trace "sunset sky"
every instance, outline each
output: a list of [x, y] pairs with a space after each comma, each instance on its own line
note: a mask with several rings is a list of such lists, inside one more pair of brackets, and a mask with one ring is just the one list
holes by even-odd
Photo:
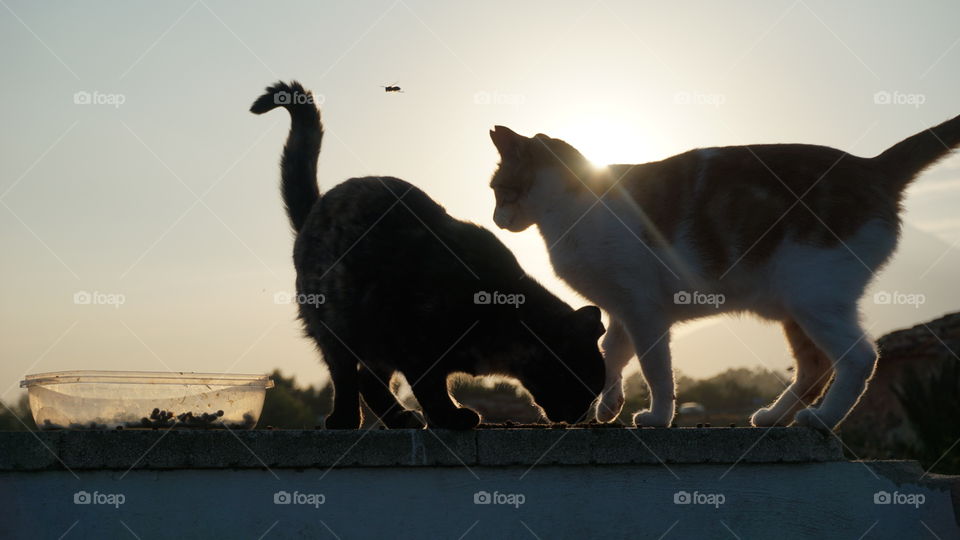
[[[278, 367], [309, 383], [327, 377], [313, 346], [301, 336], [293, 305], [274, 302], [276, 293], [293, 290], [292, 239], [279, 196], [277, 163], [289, 120], [280, 110], [259, 118], [246, 111], [266, 84], [296, 78], [321, 97], [326, 136], [320, 160], [320, 189], [328, 189], [349, 177], [376, 174], [399, 176], [424, 189], [453, 215], [489, 227], [514, 251], [527, 271], [575, 306], [586, 303], [555, 278], [537, 230], [516, 234], [495, 229], [489, 179], [498, 159], [486, 132], [497, 123], [527, 135], [542, 132], [565, 139], [598, 163], [654, 161], [695, 147], [776, 142], [827, 144], [860, 155], [874, 155], [908, 135], [960, 113], [960, 5], [955, 2], [892, 2], [748, 1], [731, 3], [593, 2], [428, 2], [412, 0], [347, 2], [36, 2], [0, 0], [0, 53], [4, 74], [0, 103], [0, 399], [15, 400], [23, 374], [72, 369], [103, 369], [267, 372]], [[929, 170], [909, 191], [902, 249], [863, 302], [866, 325], [876, 335], [960, 309], [960, 158], [954, 157]], [[707, 376], [733, 366], [787, 367], [791, 361], [778, 327], [747, 319], [713, 319], [678, 329], [674, 336], [675, 368], [691, 376]], [[874, 292], [924, 295], [922, 305], [876, 304]], [[381, 85], [399, 84], [405, 92], [387, 95]]]

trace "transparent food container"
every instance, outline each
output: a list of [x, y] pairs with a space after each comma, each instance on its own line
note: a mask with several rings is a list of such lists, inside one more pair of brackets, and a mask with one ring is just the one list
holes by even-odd
[[132, 429], [163, 428], [206, 429], [210, 428], [253, 429], [262, 411], [266, 389], [273, 387], [273, 382], [265, 375], [168, 372], [98, 371], [65, 371], [28, 375], [19, 385], [28, 389], [29, 408], [39, 429]]

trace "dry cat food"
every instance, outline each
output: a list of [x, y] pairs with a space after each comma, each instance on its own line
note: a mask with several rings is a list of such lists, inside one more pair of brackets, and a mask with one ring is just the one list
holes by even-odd
[[209, 429], [223, 427], [231, 429], [250, 429], [255, 425], [256, 421], [250, 413], [243, 414], [243, 421], [239, 423], [223, 423], [220, 419], [224, 414], [223, 409], [212, 413], [196, 413], [189, 411], [177, 414], [171, 411], [154, 408], [149, 417], [144, 417], [138, 422], [128, 423], [126, 427], [135, 428], [165, 428], [174, 427], [184, 429]]

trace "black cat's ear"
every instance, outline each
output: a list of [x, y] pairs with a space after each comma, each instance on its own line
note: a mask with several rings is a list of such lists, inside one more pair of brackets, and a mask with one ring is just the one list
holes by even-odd
[[492, 142], [498, 150], [502, 159], [516, 159], [521, 157], [523, 144], [525, 138], [506, 127], [497, 125], [489, 132]]
[[601, 319], [601, 311], [598, 307], [590, 305], [591, 306], [585, 306], [577, 310], [574, 315], [578, 328], [583, 328], [591, 330], [598, 340], [606, 331]]

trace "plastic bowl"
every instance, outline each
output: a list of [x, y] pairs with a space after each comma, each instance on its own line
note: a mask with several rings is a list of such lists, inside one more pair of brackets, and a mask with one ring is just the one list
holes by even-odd
[[253, 429], [262, 411], [266, 389], [273, 387], [273, 382], [265, 375], [167, 372], [91, 371], [65, 371], [28, 375], [19, 385], [28, 390], [28, 400], [34, 420], [40, 429], [128, 429], [167, 428], [206, 429], [210, 428]]

